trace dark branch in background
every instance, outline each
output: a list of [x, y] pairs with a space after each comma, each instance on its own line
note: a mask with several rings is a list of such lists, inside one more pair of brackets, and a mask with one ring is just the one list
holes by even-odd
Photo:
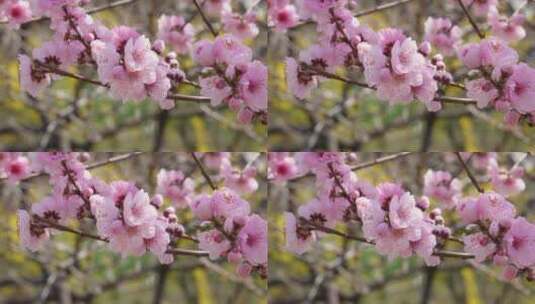
[[432, 292], [432, 288], [437, 268], [438, 267], [426, 267], [425, 270], [425, 278], [423, 291], [421, 300], [421, 304], [428, 304], [430, 301]]
[[162, 109], [160, 111], [156, 120], [156, 125], [154, 139], [153, 148], [153, 152], [158, 152], [162, 150], [163, 141], [166, 128], [167, 124], [168, 124], [169, 112]]
[[154, 298], [152, 299], [152, 303], [155, 304], [160, 304], [162, 301], [164, 295], [165, 285], [165, 281], [167, 280], [167, 276], [169, 273], [169, 265], [160, 265], [158, 268], [157, 275], [157, 279], [154, 288]]
[[475, 177], [472, 173], [468, 167], [466, 163], [463, 159], [460, 153], [461, 152], [455, 152], [456, 155], [463, 168], [467, 174], [473, 185], [477, 190], [478, 192], [483, 193], [484, 193], [484, 191], [481, 187], [477, 181]]
[[201, 172], [204, 178], [209, 185], [212, 189], [213, 190], [217, 190], [217, 188], [213, 182], [200, 161], [197, 157], [194, 151], [191, 154], [197, 166]]
[[437, 113], [435, 112], [428, 112], [425, 116], [425, 127], [423, 130], [422, 143], [421, 147], [420, 152], [428, 152], [431, 146], [433, 138], [433, 132], [435, 125], [436, 127]]
[[477, 34], [482, 40], [483, 38], [484, 40], [485, 36], [480, 30], [477, 24], [462, 1], [463, 0], [457, 0], [467, 18]]

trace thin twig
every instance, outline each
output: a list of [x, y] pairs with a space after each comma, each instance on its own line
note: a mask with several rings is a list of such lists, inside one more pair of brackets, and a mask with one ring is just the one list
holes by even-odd
[[194, 96], [179, 94], [171, 94], [167, 96], [169, 99], [186, 101], [190, 101], [194, 102], [203, 103], [210, 102], [210, 98], [202, 96]]
[[458, 97], [444, 96], [440, 96], [436, 98], [436, 99], [441, 101], [445, 103], [458, 104], [469, 105], [473, 105], [477, 103], [477, 101], [473, 99], [467, 98]]
[[192, 250], [188, 249], [184, 249], [174, 248], [175, 249], [170, 249], [166, 252], [175, 255], [184, 255], [189, 256], [204, 257], [209, 256], [209, 253], [205, 251]]
[[324, 77], [332, 79], [337, 80], [350, 84], [356, 85], [362, 87], [371, 89], [375, 89], [375, 88], [365, 83], [354, 80], [341, 76], [321, 70], [312, 68], [308, 68], [317, 74]]
[[202, 9], [197, 0], [193, 0], [194, 3], [201, 17], [208, 28], [214, 37], [217, 37], [218, 35], [218, 34], [214, 29], [212, 25], [204, 13]]
[[[95, 235], [88, 233], [56, 223], [47, 220], [39, 217], [35, 217], [39, 220], [38, 221], [46, 225], [50, 228], [79, 235], [79, 236], [96, 240], [103, 242], [109, 243], [109, 240], [101, 237], [97, 235]], [[187, 249], [177, 248], [174, 248], [167, 250], [167, 253], [175, 255], [181, 255], [201, 257], [205, 257], [209, 255], [208, 251], [203, 251]]]
[[376, 7], [358, 12], [353, 16], [358, 17], [359, 17], [371, 14], [398, 6], [399, 6], [410, 2], [414, 0], [399, 0], [401, 1], [396, 1], [376, 6]]
[[[97, 80], [87, 78], [87, 77], [77, 74], [58, 69], [41, 63], [37, 61], [36, 62], [39, 66], [47, 69], [43, 72], [51, 73], [83, 81], [99, 86], [104, 87], [109, 89], [109, 85], [101, 82]], [[178, 100], [183, 101], [189, 101], [193, 102], [202, 103], [210, 102], [210, 98], [203, 96], [198, 96], [179, 94], [169, 94], [167, 97], [176, 101]]]
[[207, 173], [199, 159], [197, 157], [194, 151], [191, 154], [197, 166], [200, 170], [203, 176], [209, 185], [212, 189], [213, 190], [217, 190], [217, 188], [213, 182], [210, 177]]
[[[315, 73], [320, 76], [331, 79], [341, 81], [346, 83], [355, 85], [373, 90], [376, 90], [376, 88], [365, 83], [361, 82], [348, 78], [335, 74], [327, 72], [323, 70], [317, 69], [312, 67], [308, 67], [309, 70]], [[477, 101], [473, 99], [468, 98], [445, 96], [437, 96], [436, 99], [445, 103], [459, 104], [468, 105], [473, 105], [477, 103]], [[456, 87], [461, 87], [457, 84]]]
[[[355, 14], [354, 17], [359, 17], [379, 12], [405, 4], [414, 1], [412, 0], [398, 0], [400, 1], [395, 1], [388, 3], [376, 6], [372, 8], [363, 10]], [[305, 21], [291, 28], [291, 30], [294, 30], [308, 24], [312, 24], [315, 22], [309, 21]]]
[[461, 7], [468, 19], [474, 29], [480, 38], [484, 40], [485, 36], [480, 30], [477, 24], [470, 14], [468, 10], [462, 1], [463, 0], [457, 0], [457, 1]]
[[356, 171], [360, 170], [377, 165], [396, 160], [417, 153], [415, 152], [402, 152], [396, 154], [390, 155], [373, 160], [365, 163], [359, 164], [351, 168], [352, 171]]
[[78, 235], [82, 237], [88, 238], [104, 242], [108, 242], [108, 240], [99, 236], [84, 232], [83, 231], [72, 228], [56, 223], [52, 222], [40, 217], [35, 217], [39, 222], [45, 224], [49, 227], [60, 231], [72, 233]]
[[456, 155], [463, 168], [467, 174], [471, 182], [478, 191], [478, 192], [483, 193], [484, 193], [484, 191], [481, 187], [472, 173], [463, 159], [460, 153], [461, 152], [455, 152]]
[[[358, 171], [366, 168], [385, 163], [399, 159], [416, 153], [418, 152], [401, 152], [399, 153], [390, 155], [378, 158], [371, 161], [359, 164], [351, 168], [352, 171]], [[312, 173], [308, 173], [306, 174], [300, 175], [290, 179], [288, 180], [292, 181], [296, 181], [304, 178], [308, 176], [312, 176]]]
[[[317, 230], [325, 233], [334, 235], [342, 237], [346, 239], [357, 241], [372, 245], [375, 245], [375, 242], [365, 239], [366, 238], [351, 235], [326, 227], [318, 225], [303, 218], [300, 218], [301, 221], [308, 225], [310, 225], [313, 230]], [[474, 255], [469, 253], [452, 251], [446, 250], [438, 250], [433, 253], [433, 255], [446, 258], [474, 259]]]
[[107, 88], [109, 88], [109, 85], [103, 83], [97, 80], [90, 79], [84, 76], [77, 74], [58, 69], [58, 68], [51, 67], [38, 61], [34, 61], [37, 65], [45, 69], [45, 71], [43, 72], [51, 73], [75, 79], [93, 84], [99, 86]]
[[334, 229], [319, 225], [306, 219], [301, 217], [300, 220], [302, 222], [309, 226], [314, 230], [320, 231], [326, 233], [339, 236], [344, 238], [347, 239], [365, 243], [373, 245], [376, 244], [372, 241], [370, 241], [365, 238], [357, 236], [350, 235], [340, 231]]
[[[86, 13], [89, 14], [94, 14], [102, 11], [119, 7], [134, 3], [135, 2], [139, 0], [120, 0], [122, 1], [117, 1], [112, 3], [106, 4], [96, 7], [88, 9], [87, 9]], [[28, 21], [23, 24], [24, 25], [28, 25], [42, 21], [48, 20], [50, 18], [46, 17], [38, 17], [40, 18], [35, 18]], [[7, 21], [0, 21], [0, 24], [6, 24], [9, 22]]]

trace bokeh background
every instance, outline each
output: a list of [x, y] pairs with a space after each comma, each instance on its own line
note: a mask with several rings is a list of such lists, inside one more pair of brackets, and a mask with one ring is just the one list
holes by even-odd
[[[0, 150], [29, 151], [52, 149], [88, 151], [127, 151], [132, 150], [157, 151], [264, 151], [267, 132], [267, 127], [258, 121], [250, 125], [238, 124], [236, 113], [225, 107], [214, 108], [206, 104], [178, 101], [176, 107], [169, 111], [161, 111], [155, 102], [149, 100], [139, 103], [125, 103], [113, 99], [104, 89], [76, 80], [64, 78], [53, 83], [39, 98], [35, 99], [20, 91], [18, 80], [18, 70], [17, 53], [31, 54], [31, 50], [51, 38], [48, 20], [27, 23], [18, 31], [10, 30], [4, 23], [0, 25]], [[154, 41], [158, 17], [163, 14], [183, 16], [186, 20], [193, 18], [192, 24], [201, 33], [195, 37], [213, 39], [197, 12], [192, 1], [180, 1], [164, 0], [154, 1], [132, 0], [94, 0], [87, 6], [88, 10], [120, 2], [126, 4], [94, 13], [92, 16], [110, 27], [124, 25], [133, 27]], [[265, 24], [265, 5], [262, 1], [238, 0], [232, 2], [235, 12], [244, 12], [253, 5], [258, 13], [259, 24]], [[261, 30], [259, 36], [253, 41], [245, 41], [253, 50], [254, 58], [262, 60], [267, 53], [266, 32]], [[193, 81], [201, 69], [187, 56], [178, 56], [181, 67]], [[190, 95], [199, 95], [199, 90], [183, 84], [179, 92]], [[73, 71], [95, 79], [94, 69], [81, 68]], [[209, 18], [217, 31], [221, 27], [217, 18]]]
[[[256, 276], [244, 280], [235, 274], [235, 266], [223, 260], [212, 261], [202, 258], [179, 256], [166, 270], [153, 255], [122, 258], [99, 242], [81, 238], [73, 234], [61, 232], [53, 236], [43, 251], [32, 254], [21, 249], [18, 236], [16, 211], [24, 204], [28, 205], [51, 193], [47, 177], [43, 176], [22, 182], [19, 186], [7, 185], [5, 181], [0, 181], [0, 290], [0, 303], [190, 303], [210, 304], [229, 303], [266, 303], [266, 281]], [[209, 188], [189, 153], [145, 153], [123, 161], [91, 170], [92, 174], [106, 181], [123, 180], [134, 181], [150, 194], [154, 194], [157, 174], [160, 168], [193, 172], [192, 178], [197, 181], [198, 190], [210, 193]], [[234, 165], [242, 167], [254, 160], [258, 170], [259, 191], [243, 197], [250, 203], [253, 211], [265, 217], [267, 210], [267, 186], [265, 178], [265, 155], [256, 153], [236, 153], [231, 156]], [[191, 213], [186, 209], [176, 214], [191, 235], [200, 222], [192, 219]], [[93, 153], [88, 165], [123, 154]], [[182, 248], [198, 249], [190, 242], [182, 240], [178, 245]], [[214, 171], [207, 170], [214, 181], [219, 182]], [[84, 229], [94, 233], [94, 225], [88, 224]], [[161, 299], [156, 302], [157, 289], [161, 292]], [[72, 222], [71, 227], [77, 227]]]
[[[389, 259], [378, 254], [372, 246], [330, 235], [326, 235], [305, 254], [299, 256], [284, 250], [284, 223], [283, 212], [293, 210], [313, 199], [315, 194], [315, 178], [311, 176], [285, 184], [270, 184], [269, 202], [270, 244], [269, 286], [270, 304], [295, 303], [465, 303], [469, 304], [500, 303], [528, 304], [535, 302], [535, 284], [519, 278], [511, 283], [502, 282], [499, 277], [501, 270], [488, 264], [475, 265], [456, 259], [446, 259], [436, 268], [427, 268], [420, 257]], [[358, 171], [356, 176], [375, 185], [382, 182], [397, 181], [417, 196], [422, 194], [423, 176], [428, 168], [449, 171], [454, 175], [460, 171], [459, 177], [464, 181], [466, 194], [476, 194], [453, 153], [415, 153], [393, 161]], [[526, 191], [510, 198], [519, 213], [531, 222], [535, 222], [535, 157], [529, 156], [520, 163], [526, 170]], [[500, 153], [499, 158], [501, 166], [510, 167], [523, 156], [518, 153]], [[358, 153], [354, 164], [360, 164], [387, 155], [382, 153]], [[338, 225], [335, 229], [353, 235], [360, 235], [361, 228], [356, 225]], [[449, 212], [444, 212], [447, 226], [456, 227], [459, 219]], [[483, 188], [488, 189], [488, 182], [480, 181]], [[463, 251], [454, 244], [447, 248]], [[431, 209], [438, 206], [437, 201], [432, 201]], [[478, 177], [479, 171], [471, 168]]]
[[[489, 109], [479, 111], [476, 107], [454, 104], [445, 104], [443, 110], [435, 115], [426, 111], [424, 104], [417, 101], [408, 105], [389, 106], [386, 102], [378, 100], [374, 92], [334, 80], [325, 80], [306, 101], [299, 101], [288, 91], [284, 73], [284, 58], [289, 57], [298, 57], [299, 52], [315, 42], [317, 34], [314, 22], [283, 33], [269, 32], [269, 54], [271, 95], [270, 108], [269, 141], [271, 151], [329, 150], [336, 151], [454, 151], [522, 151], [533, 149], [535, 142], [532, 127], [525, 123], [518, 128], [508, 128], [503, 123], [503, 114]], [[470, 25], [455, 0], [409, 0], [398, 6], [358, 18], [359, 22], [367, 25], [376, 31], [387, 27], [401, 28], [418, 42], [422, 41], [426, 17], [447, 17], [453, 20], [462, 20], [459, 25], [470, 30]], [[521, 60], [535, 67], [535, 2], [529, 1], [521, 11], [526, 14], [525, 26], [527, 37], [512, 46], [519, 52]], [[399, 2], [394, 0], [359, 0], [353, 10], [356, 14], [382, 4]], [[458, 59], [446, 57], [446, 63], [456, 82], [462, 82], [457, 76], [467, 73]], [[516, 0], [499, 1], [501, 14], [511, 15], [522, 1]], [[361, 81], [363, 77], [359, 71], [348, 72], [341, 68], [337, 74]], [[456, 88], [449, 88], [444, 95], [465, 97], [463, 92]], [[465, 41], [478, 41], [477, 35], [470, 31]], [[488, 31], [483, 19], [477, 18], [479, 26]]]

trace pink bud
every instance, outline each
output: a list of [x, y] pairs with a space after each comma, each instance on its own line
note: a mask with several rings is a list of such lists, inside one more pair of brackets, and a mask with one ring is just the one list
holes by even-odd
[[159, 39], [153, 43], [152, 48], [156, 53], [160, 54], [164, 51], [165, 47], [165, 42], [163, 40]]
[[517, 125], [519, 121], [521, 116], [518, 112], [512, 110], [508, 112], [507, 112], [504, 119], [505, 119], [505, 123], [509, 126], [515, 126]]
[[502, 274], [503, 278], [508, 281], [512, 281], [516, 277], [518, 273], [518, 269], [515, 267], [511, 265], [509, 265], [505, 267]]
[[240, 261], [242, 257], [241, 253], [233, 250], [234, 251], [229, 252], [227, 256], [227, 258], [229, 263], [236, 263], [240, 262]]
[[238, 98], [234, 96], [233, 96], [228, 100], [228, 104], [231, 109], [235, 111], [238, 111], [242, 105], [243, 102], [241, 98]]
[[425, 56], [428, 57], [432, 50], [431, 44], [427, 41], [424, 41], [426, 42], [421, 43], [419, 47], [419, 51]]
[[152, 199], [151, 203], [158, 208], [162, 206], [163, 204], [163, 200], [164, 200], [162, 195], [158, 194], [156, 194]]
[[245, 107], [241, 109], [238, 114], [238, 120], [242, 123], [247, 124], [251, 123], [254, 113], [249, 108]]
[[246, 263], [242, 263], [238, 265], [237, 269], [237, 273], [243, 278], [245, 278], [249, 276], [252, 270], [252, 266], [250, 264]]

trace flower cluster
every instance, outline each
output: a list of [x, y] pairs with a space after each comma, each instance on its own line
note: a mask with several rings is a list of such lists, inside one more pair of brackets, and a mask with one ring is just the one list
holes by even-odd
[[363, 43], [359, 45], [359, 49], [364, 67], [364, 74], [366, 79], [369, 84], [377, 88], [378, 98], [389, 101], [392, 104], [410, 102], [415, 99], [421, 100], [430, 111], [438, 111], [442, 105], [434, 100], [438, 89], [438, 84], [436, 80], [436, 67], [424, 57], [430, 53], [423, 45], [419, 51], [417, 43], [411, 38], [405, 36], [400, 29], [384, 29], [379, 32], [376, 43]]
[[424, 178], [423, 193], [428, 197], [438, 200], [445, 208], [450, 209], [456, 206], [462, 191], [462, 183], [458, 178], [453, 178], [449, 172], [429, 170], [425, 173]]
[[181, 75], [177, 81], [183, 80], [183, 72], [179, 70], [178, 61], [169, 58], [169, 63], [159, 57], [148, 39], [131, 28], [121, 26], [105, 32], [102, 37], [91, 42], [91, 50], [97, 64], [99, 77], [102, 82], [110, 86], [110, 92], [116, 98], [125, 101], [141, 101], [149, 96], [160, 104], [162, 108], [171, 108], [175, 105], [167, 100], [167, 94], [172, 85], [168, 74]]
[[231, 109], [238, 111], [238, 119], [244, 123], [248, 123], [256, 116], [260, 117], [265, 121], [267, 113], [267, 68], [262, 62], [252, 59], [252, 51], [234, 36], [228, 35], [218, 36], [214, 41], [202, 40], [193, 45], [193, 59], [199, 64], [208, 70], [210, 74], [200, 79], [201, 93], [211, 98], [211, 103], [214, 107], [226, 102]]
[[[271, 26], [282, 31], [301, 24], [297, 20], [311, 21], [317, 25], [317, 41], [306, 49], [300, 51], [298, 58], [286, 58], [286, 78], [289, 91], [299, 99], [307, 99], [322, 80], [329, 78], [376, 90], [378, 98], [391, 104], [406, 103], [416, 100], [423, 102], [429, 112], [442, 110], [443, 103], [450, 101], [444, 94], [447, 87], [452, 85], [465, 89], [468, 101], [476, 103], [479, 108], [492, 106], [506, 114], [505, 120], [510, 124], [516, 124], [521, 117], [531, 116], [535, 110], [534, 95], [535, 72], [526, 63], [519, 63], [518, 54], [507, 44], [521, 40], [527, 35], [523, 27], [524, 17], [519, 8], [511, 17], [500, 15], [497, 1], [481, 1], [463, 0], [464, 8], [460, 9], [458, 1], [449, 1], [463, 14], [465, 9], [478, 16], [486, 17], [493, 36], [478, 43], [462, 44], [464, 31], [449, 18], [429, 17], [424, 24], [424, 41], [419, 44], [400, 29], [390, 28], [374, 31], [358, 21], [351, 9], [355, 4], [351, 1], [296, 1], [295, 5], [288, 1], [269, 1]], [[442, 57], [456, 55], [470, 69], [479, 72], [468, 71], [465, 87], [455, 82]], [[366, 81], [361, 83], [339, 76], [334, 73], [341, 66], [351, 74], [354, 70], [362, 71]], [[432, 46], [440, 52], [432, 55]]]
[[471, 225], [469, 233], [463, 238], [465, 250], [475, 255], [475, 261], [480, 262], [491, 259], [495, 265], [504, 266], [503, 275], [506, 279], [511, 280], [521, 273], [526, 273], [529, 278], [535, 278], [535, 258], [532, 253], [535, 248], [535, 225], [530, 223], [523, 216], [517, 216], [515, 207], [500, 194], [493, 192], [488, 192], [475, 197], [466, 198], [460, 203], [458, 210], [464, 224]]
[[[462, 154], [462, 160], [467, 163], [473, 162], [478, 172], [487, 177], [494, 191], [483, 192], [473, 197], [466, 197], [463, 193], [464, 184], [460, 179], [445, 171], [427, 170], [423, 180], [423, 196], [417, 196], [398, 183], [386, 182], [374, 186], [359, 178], [349, 164], [354, 162], [355, 155], [340, 153], [317, 153], [306, 152], [293, 155], [286, 153], [270, 153], [269, 160], [272, 173], [269, 178], [275, 182], [290, 181], [308, 176], [315, 176], [316, 197], [293, 212], [284, 212], [286, 249], [297, 254], [302, 254], [311, 250], [314, 243], [326, 235], [333, 234], [361, 241], [375, 246], [378, 253], [390, 257], [407, 257], [415, 255], [423, 258], [426, 264], [435, 266], [441, 263], [441, 251], [452, 239], [464, 244], [463, 259], [468, 253], [478, 264], [491, 259], [496, 265], [503, 266], [504, 278], [510, 280], [524, 273], [528, 279], [535, 279], [535, 258], [530, 253], [535, 247], [535, 225], [528, 222], [524, 217], [518, 216], [515, 208], [503, 195], [515, 195], [525, 189], [519, 162], [510, 171], [500, 168], [495, 154]], [[459, 239], [455, 236], [458, 232], [447, 226], [441, 207], [455, 211], [465, 226]], [[354, 233], [345, 234], [335, 229], [341, 224], [354, 224], [362, 229], [362, 238]], [[292, 163], [300, 174], [281, 174], [277, 174], [279, 165], [285, 168], [287, 163]], [[440, 208], [430, 208], [433, 202], [439, 203]]]
[[[87, 155], [75, 153], [30, 153], [32, 171], [48, 175], [52, 189], [51, 194], [40, 201], [31, 205], [31, 210], [19, 210], [19, 230], [21, 245], [31, 251], [41, 250], [56, 230], [77, 232], [67, 226], [73, 222], [93, 222], [97, 232], [95, 236], [81, 231], [81, 236], [88, 236], [106, 243], [111, 250], [125, 256], [139, 256], [150, 253], [157, 257], [161, 263], [168, 264], [173, 262], [176, 254], [183, 252], [177, 246], [179, 240], [183, 239], [197, 242], [199, 248], [206, 251], [187, 251], [191, 254], [208, 255], [213, 259], [225, 256], [231, 262], [237, 264], [237, 272], [245, 277], [255, 271], [265, 277], [267, 271], [267, 222], [257, 214], [252, 213], [249, 203], [228, 187], [215, 191], [211, 194], [199, 193], [195, 187], [196, 183], [179, 171], [162, 169], [157, 178], [156, 194], [151, 196], [147, 191], [130, 181], [115, 181], [108, 183], [94, 176], [86, 169], [85, 162], [89, 159]], [[189, 209], [200, 223], [197, 228], [196, 237], [188, 235], [185, 228], [179, 221], [179, 216], [185, 207]], [[3, 159], [8, 162], [24, 157], [17, 154], [6, 153]], [[226, 162], [230, 167], [230, 158]]]
[[429, 17], [426, 21], [424, 25], [425, 34], [424, 36], [424, 40], [429, 42], [433, 46], [437, 48], [441, 53], [447, 56], [454, 55], [457, 48], [461, 40], [463, 34], [461, 29], [457, 25], [453, 25], [451, 20], [447, 18], [435, 18]]
[[423, 202], [417, 204], [416, 199], [412, 194], [406, 191], [398, 184], [387, 183], [377, 186], [379, 194], [377, 200], [366, 200], [362, 202], [359, 210], [362, 219], [364, 236], [368, 239], [373, 240], [379, 253], [393, 257], [407, 257], [415, 254], [424, 258], [427, 265], [439, 265], [440, 258], [434, 255], [434, 250], [438, 243], [437, 237], [445, 239], [450, 235], [449, 229], [441, 225], [443, 221], [439, 211], [435, 210], [429, 214], [424, 213], [428, 206], [424, 198], [420, 198]]
[[466, 81], [465, 85], [467, 90], [467, 95], [477, 101], [477, 105], [481, 108], [489, 106], [493, 106], [500, 111], [506, 112], [506, 121], [511, 124], [516, 124], [522, 116], [533, 116], [532, 113], [535, 112], [535, 105], [533, 102], [535, 95], [535, 70], [524, 63], [519, 63], [518, 55], [516, 51], [508, 46], [504, 41], [494, 38], [489, 38], [477, 43], [472, 43], [464, 45], [458, 53], [465, 66], [472, 71], [474, 76]]
[[406, 257], [415, 254], [423, 257], [429, 265], [435, 265], [439, 263], [439, 258], [433, 255], [433, 251], [438, 242], [436, 236], [447, 237], [450, 233], [443, 225], [443, 220], [438, 211], [428, 214], [424, 212], [429, 206], [416, 199], [412, 194], [406, 191], [398, 184], [385, 183], [375, 187], [363, 180], [359, 180], [356, 175], [345, 162], [344, 155], [340, 153], [325, 154], [303, 153], [298, 156], [300, 165], [312, 168], [311, 172], [316, 176], [317, 198], [298, 208], [299, 222], [292, 213], [286, 213], [286, 246], [289, 250], [301, 254], [310, 248], [311, 243], [322, 235], [314, 230], [321, 231], [325, 228], [333, 228], [339, 222], [356, 222], [362, 224], [364, 239], [368, 242], [374, 244], [380, 253], [391, 257], [402, 256]]
[[188, 207], [194, 196], [195, 192], [195, 182], [189, 177], [185, 176], [182, 171], [161, 169], [157, 176], [157, 185], [156, 192], [166, 198], [170, 199], [174, 207], [180, 209]]
[[252, 271], [256, 271], [263, 276], [267, 276], [267, 254], [268, 250], [267, 231], [267, 222], [258, 215], [251, 212], [249, 203], [241, 198], [233, 191], [227, 188], [223, 188], [209, 195], [203, 195], [196, 198], [191, 205], [192, 213], [200, 220], [205, 221], [206, 230], [198, 234], [199, 248], [209, 251], [211, 259], [226, 257], [229, 262], [238, 264], [237, 272], [241, 275], [247, 275]]
[[[195, 41], [197, 31], [190, 22], [181, 16], [163, 15], [158, 20], [157, 40], [151, 42], [147, 36], [133, 28], [122, 25], [110, 29], [91, 17], [83, 8], [90, 1], [31, 1], [31, 9], [28, 1], [1, 1], [0, 6], [0, 18], [4, 15], [14, 15], [8, 18], [10, 23], [19, 24], [29, 20], [33, 16], [51, 18], [52, 39], [32, 51], [32, 56], [19, 55], [21, 88], [35, 98], [59, 76], [72, 77], [106, 88], [114, 98], [126, 102], [130, 101], [137, 102], [149, 99], [157, 103], [164, 111], [173, 108], [176, 100], [210, 101], [214, 107], [224, 102], [238, 112], [240, 122], [248, 123], [258, 117], [264, 122], [267, 118], [267, 69], [264, 64], [253, 59], [252, 50], [239, 40], [254, 37], [259, 33], [256, 23], [256, 14], [251, 11], [242, 16], [232, 11], [230, 1], [206, 1], [201, 8], [205, 13], [219, 18], [225, 34], [217, 35], [213, 43], [205, 40]], [[204, 69], [198, 84], [188, 79], [180, 64], [180, 56], [191, 55]], [[98, 71], [98, 80], [68, 72], [73, 65], [90, 66]], [[177, 94], [178, 88], [183, 84], [199, 86], [204, 97]], [[209, 67], [215, 75], [207, 75]]]

